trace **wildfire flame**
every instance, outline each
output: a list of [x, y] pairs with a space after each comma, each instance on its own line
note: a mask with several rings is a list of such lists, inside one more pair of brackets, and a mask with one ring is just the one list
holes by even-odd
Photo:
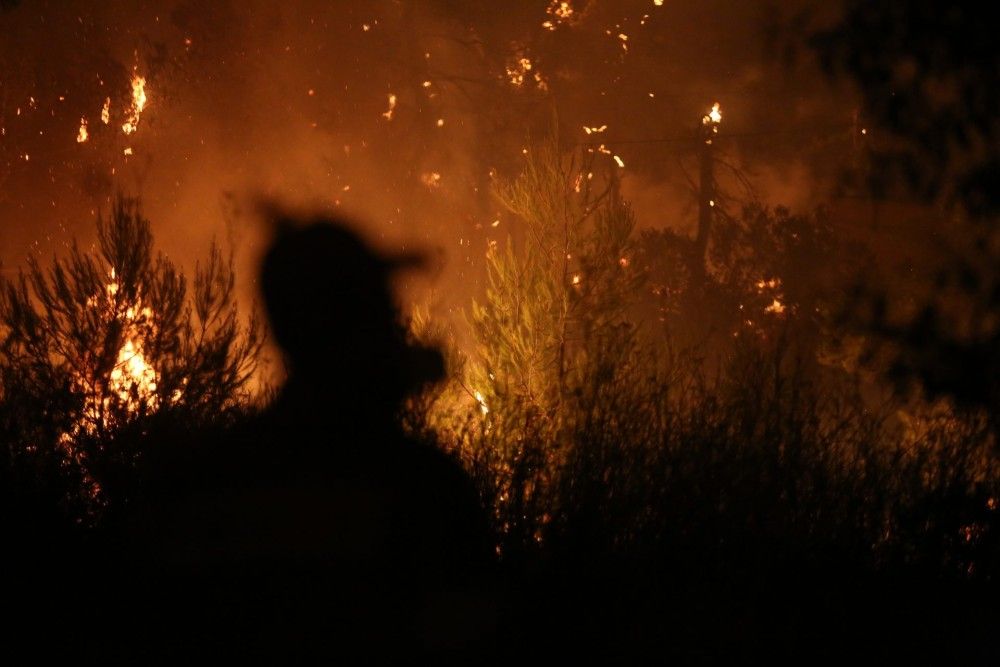
[[155, 402], [155, 394], [157, 387], [155, 370], [147, 363], [137, 343], [129, 338], [119, 351], [116, 364], [110, 376], [112, 388], [122, 400], [131, 405], [132, 400], [131, 391], [134, 386], [139, 397], [143, 398], [150, 402]]
[[147, 102], [147, 97], [145, 91], [146, 79], [134, 73], [131, 83], [132, 87], [132, 101], [127, 113], [126, 120], [122, 126], [123, 132], [127, 135], [134, 133], [137, 129], [141, 114]]
[[110, 97], [107, 97], [103, 105], [101, 112], [101, 121], [107, 126], [110, 122], [110, 106], [111, 102]]
[[87, 126], [87, 122], [85, 118], [81, 117], [80, 124], [77, 137], [76, 139], [77, 143], [83, 143], [87, 141], [89, 137]]
[[716, 125], [720, 124], [722, 119], [720, 104], [721, 103], [715, 102], [709, 112], [703, 117], [702, 122], [705, 125], [712, 124]]

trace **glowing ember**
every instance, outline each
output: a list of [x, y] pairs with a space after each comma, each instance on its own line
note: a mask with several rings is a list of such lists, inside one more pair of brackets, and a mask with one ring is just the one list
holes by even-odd
[[586, 134], [602, 133], [606, 131], [608, 126], [606, 124], [598, 127], [592, 127], [584, 126], [583, 128]]
[[392, 120], [394, 111], [397, 103], [397, 98], [395, 94], [391, 93], [388, 96], [388, 109], [381, 115], [385, 118], [390, 121]]
[[613, 155], [614, 160], [620, 168], [624, 168], [625, 164], [621, 158], [617, 155]]
[[515, 61], [507, 65], [506, 70], [507, 77], [511, 84], [518, 86], [523, 85], [527, 73], [531, 71], [533, 67], [532, 61], [526, 57], [520, 57]]
[[101, 121], [107, 126], [110, 122], [110, 107], [111, 101], [108, 96], [105, 101], [101, 111]]
[[542, 25], [546, 30], [554, 30], [560, 25], [573, 21], [575, 18], [575, 11], [570, 2], [562, 0], [552, 0], [546, 9], [546, 13], [550, 18], [543, 22]]
[[786, 311], [786, 307], [782, 300], [784, 296], [781, 291], [782, 286], [782, 282], [780, 278], [775, 277], [768, 279], [762, 279], [756, 283], [758, 294], [765, 294], [772, 299], [772, 303], [764, 308], [764, 312], [769, 314], [780, 315]]
[[429, 172], [421, 175], [421, 182], [428, 187], [435, 188], [440, 187], [441, 181], [441, 174], [436, 172]]
[[76, 139], [77, 143], [83, 143], [87, 141], [89, 137], [89, 134], [87, 128], [87, 122], [85, 118], [81, 117], [80, 124], [77, 137]]
[[126, 120], [122, 126], [123, 132], [127, 135], [134, 133], [137, 129], [141, 114], [146, 105], [147, 99], [145, 88], [146, 81], [144, 77], [138, 76], [137, 74], [132, 77], [132, 101], [126, 116]]

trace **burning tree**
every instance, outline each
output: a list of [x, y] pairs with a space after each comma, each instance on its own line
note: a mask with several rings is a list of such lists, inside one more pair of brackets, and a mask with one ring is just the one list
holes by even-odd
[[263, 336], [256, 317], [242, 322], [233, 297], [234, 279], [232, 264], [214, 244], [206, 261], [197, 267], [191, 296], [184, 276], [164, 255], [154, 255], [151, 229], [136, 200], [118, 198], [109, 219], [98, 218], [98, 250], [87, 254], [74, 244], [68, 258], [57, 258], [47, 270], [33, 258], [27, 271], [0, 283], [0, 397], [2, 401], [2, 432], [12, 459], [30, 457], [71, 478], [88, 512], [95, 509], [117, 493], [117, 485], [129, 477], [154, 424], [194, 426], [231, 415], [246, 404]]

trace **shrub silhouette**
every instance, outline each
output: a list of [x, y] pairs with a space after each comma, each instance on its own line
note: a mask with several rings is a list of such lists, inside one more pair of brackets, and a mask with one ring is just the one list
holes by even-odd
[[[696, 301], [689, 299], [682, 263], [672, 289], [662, 289], [671, 267], [654, 253], [672, 242], [662, 233], [635, 238], [626, 204], [613, 197], [595, 202], [576, 192], [560, 151], [548, 144], [530, 154], [523, 174], [498, 190], [524, 226], [518, 237], [489, 255], [486, 295], [472, 306], [469, 324], [477, 347], [449, 354], [451, 383], [411, 403], [410, 429], [430, 432], [463, 458], [490, 509], [504, 564], [530, 580], [524, 612], [532, 639], [581, 651], [661, 652], [687, 659], [742, 650], [770, 655], [831, 641], [826, 628], [797, 636], [798, 613], [903, 653], [936, 647], [923, 627], [950, 627], [986, 607], [985, 597], [958, 604], [966, 581], [987, 582], [999, 564], [995, 544], [998, 471], [988, 419], [940, 405], [895, 399], [840, 344], [835, 302], [821, 282], [807, 283], [809, 266], [831, 249], [823, 213], [808, 217], [754, 207], [718, 226], [710, 251], [709, 283]], [[928, 601], [916, 603], [906, 588], [943, 581], [951, 588], [926, 588]], [[875, 632], [869, 608], [898, 616]], [[414, 335], [432, 337], [436, 325], [416, 317]], [[717, 632], [731, 632], [732, 645], [711, 645]], [[790, 281], [779, 290], [769, 284], [774, 277]]]
[[68, 257], [55, 259], [49, 268], [32, 257], [27, 271], [0, 282], [0, 391], [3, 412], [2, 435], [12, 466], [46, 470], [37, 478], [61, 487], [62, 502], [70, 516], [87, 524], [97, 518], [105, 506], [124, 504], [137, 462], [152, 433], [172, 428], [189, 429], [234, 415], [247, 406], [263, 334], [255, 316], [244, 325], [235, 305], [233, 264], [213, 245], [205, 262], [198, 265], [190, 293], [186, 279], [166, 257], [154, 254], [150, 223], [142, 215], [138, 200], [118, 197], [108, 219], [99, 218], [97, 252], [84, 252], [74, 244]]

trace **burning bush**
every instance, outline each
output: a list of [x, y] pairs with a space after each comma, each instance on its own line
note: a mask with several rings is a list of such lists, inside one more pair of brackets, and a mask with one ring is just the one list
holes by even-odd
[[71, 478], [69, 501], [76, 511], [94, 512], [122, 490], [154, 424], [191, 427], [232, 414], [246, 404], [261, 342], [261, 330], [254, 316], [245, 324], [241, 321], [233, 297], [234, 278], [231, 264], [213, 244], [206, 262], [198, 266], [190, 296], [186, 279], [166, 257], [153, 254], [153, 236], [136, 200], [117, 199], [109, 219], [98, 218], [98, 252], [88, 254], [74, 245], [68, 258], [55, 259], [48, 269], [33, 258], [27, 271], [0, 283], [0, 396], [2, 400], [2, 435], [12, 459], [31, 459], [50, 468], [49, 478]]

